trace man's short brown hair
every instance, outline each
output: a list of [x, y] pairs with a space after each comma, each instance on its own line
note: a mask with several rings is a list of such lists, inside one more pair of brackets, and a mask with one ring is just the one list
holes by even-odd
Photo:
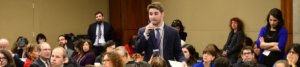
[[159, 10], [160, 12], [164, 12], [163, 5], [159, 2], [154, 2], [152, 3], [147, 6], [147, 10], [149, 11], [149, 9], [153, 8]]
[[103, 13], [101, 11], [97, 11], [95, 14], [95, 16], [99, 14], [101, 14], [103, 17]]

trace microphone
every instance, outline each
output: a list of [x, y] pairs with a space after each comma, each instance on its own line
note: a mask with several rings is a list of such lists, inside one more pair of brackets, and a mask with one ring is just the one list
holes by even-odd
[[152, 23], [154, 25], [158, 22], [154, 21], [150, 21], [150, 23]]
[[[148, 23], [153, 25], [157, 23], [158, 22], [150, 20]], [[154, 29], [148, 29], [147, 33], [148, 32], [149, 33], [150, 32], [154, 32]]]

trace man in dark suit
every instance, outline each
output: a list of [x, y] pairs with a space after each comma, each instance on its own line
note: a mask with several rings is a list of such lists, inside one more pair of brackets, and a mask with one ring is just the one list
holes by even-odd
[[32, 63], [30, 66], [31, 67], [51, 67], [50, 60], [49, 62], [51, 52], [51, 48], [49, 44], [45, 42], [39, 44], [37, 49], [39, 54], [39, 58], [33, 62]]
[[106, 42], [110, 40], [114, 40], [114, 31], [112, 25], [110, 23], [103, 21], [104, 17], [102, 12], [99, 11], [95, 13], [96, 18], [96, 22], [91, 24], [90, 25], [88, 29], [88, 34], [89, 38], [91, 41], [93, 45], [94, 51], [96, 56], [105, 51], [103, 47]]
[[67, 54], [67, 50], [66, 50], [62, 47], [58, 47], [54, 48], [52, 52], [50, 62], [51, 60], [51, 65], [54, 67], [79, 67], [79, 64], [75, 63], [71, 61], [70, 62], [70, 58], [68, 58]]
[[145, 53], [144, 57], [144, 61], [149, 61], [152, 55], [155, 56], [159, 56], [163, 57], [168, 64], [169, 67], [170, 67], [168, 60], [173, 60], [177, 61], [182, 62], [184, 66], [186, 66], [185, 59], [180, 43], [180, 38], [177, 31], [175, 29], [168, 25], [165, 25], [163, 20], [164, 14], [162, 6], [159, 2], [155, 2], [153, 3], [148, 5], [147, 9], [148, 11], [150, 23], [146, 26], [139, 29], [138, 34], [136, 45], [136, 51], [139, 53]]

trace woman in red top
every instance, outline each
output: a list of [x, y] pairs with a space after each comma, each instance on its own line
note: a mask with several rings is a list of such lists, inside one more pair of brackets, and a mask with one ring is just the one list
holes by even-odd
[[32, 44], [29, 44], [26, 49], [25, 56], [28, 58], [25, 60], [24, 67], [30, 67], [31, 63], [38, 58], [38, 53], [37, 46]]
[[138, 36], [134, 35], [129, 39], [129, 43], [124, 45], [126, 50], [127, 50], [130, 56], [133, 56], [131, 55], [135, 53], [135, 47], [134, 49], [135, 43], [135, 41], [137, 37]]

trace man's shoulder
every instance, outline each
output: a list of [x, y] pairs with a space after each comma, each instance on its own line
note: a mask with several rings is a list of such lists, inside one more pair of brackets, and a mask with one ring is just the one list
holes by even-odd
[[39, 62], [41, 61], [36, 60], [31, 63], [33, 64], [30, 64], [30, 67], [40, 67], [40, 66]]
[[88, 26], [92, 26], [97, 24], [97, 22], [93, 22]]
[[145, 30], [145, 26], [140, 28], [139, 27], [138, 31], [144, 31]]
[[171, 33], [172, 34], [177, 34], [178, 32], [176, 29], [168, 25], [164, 25], [164, 30], [166, 30], [166, 31]]

